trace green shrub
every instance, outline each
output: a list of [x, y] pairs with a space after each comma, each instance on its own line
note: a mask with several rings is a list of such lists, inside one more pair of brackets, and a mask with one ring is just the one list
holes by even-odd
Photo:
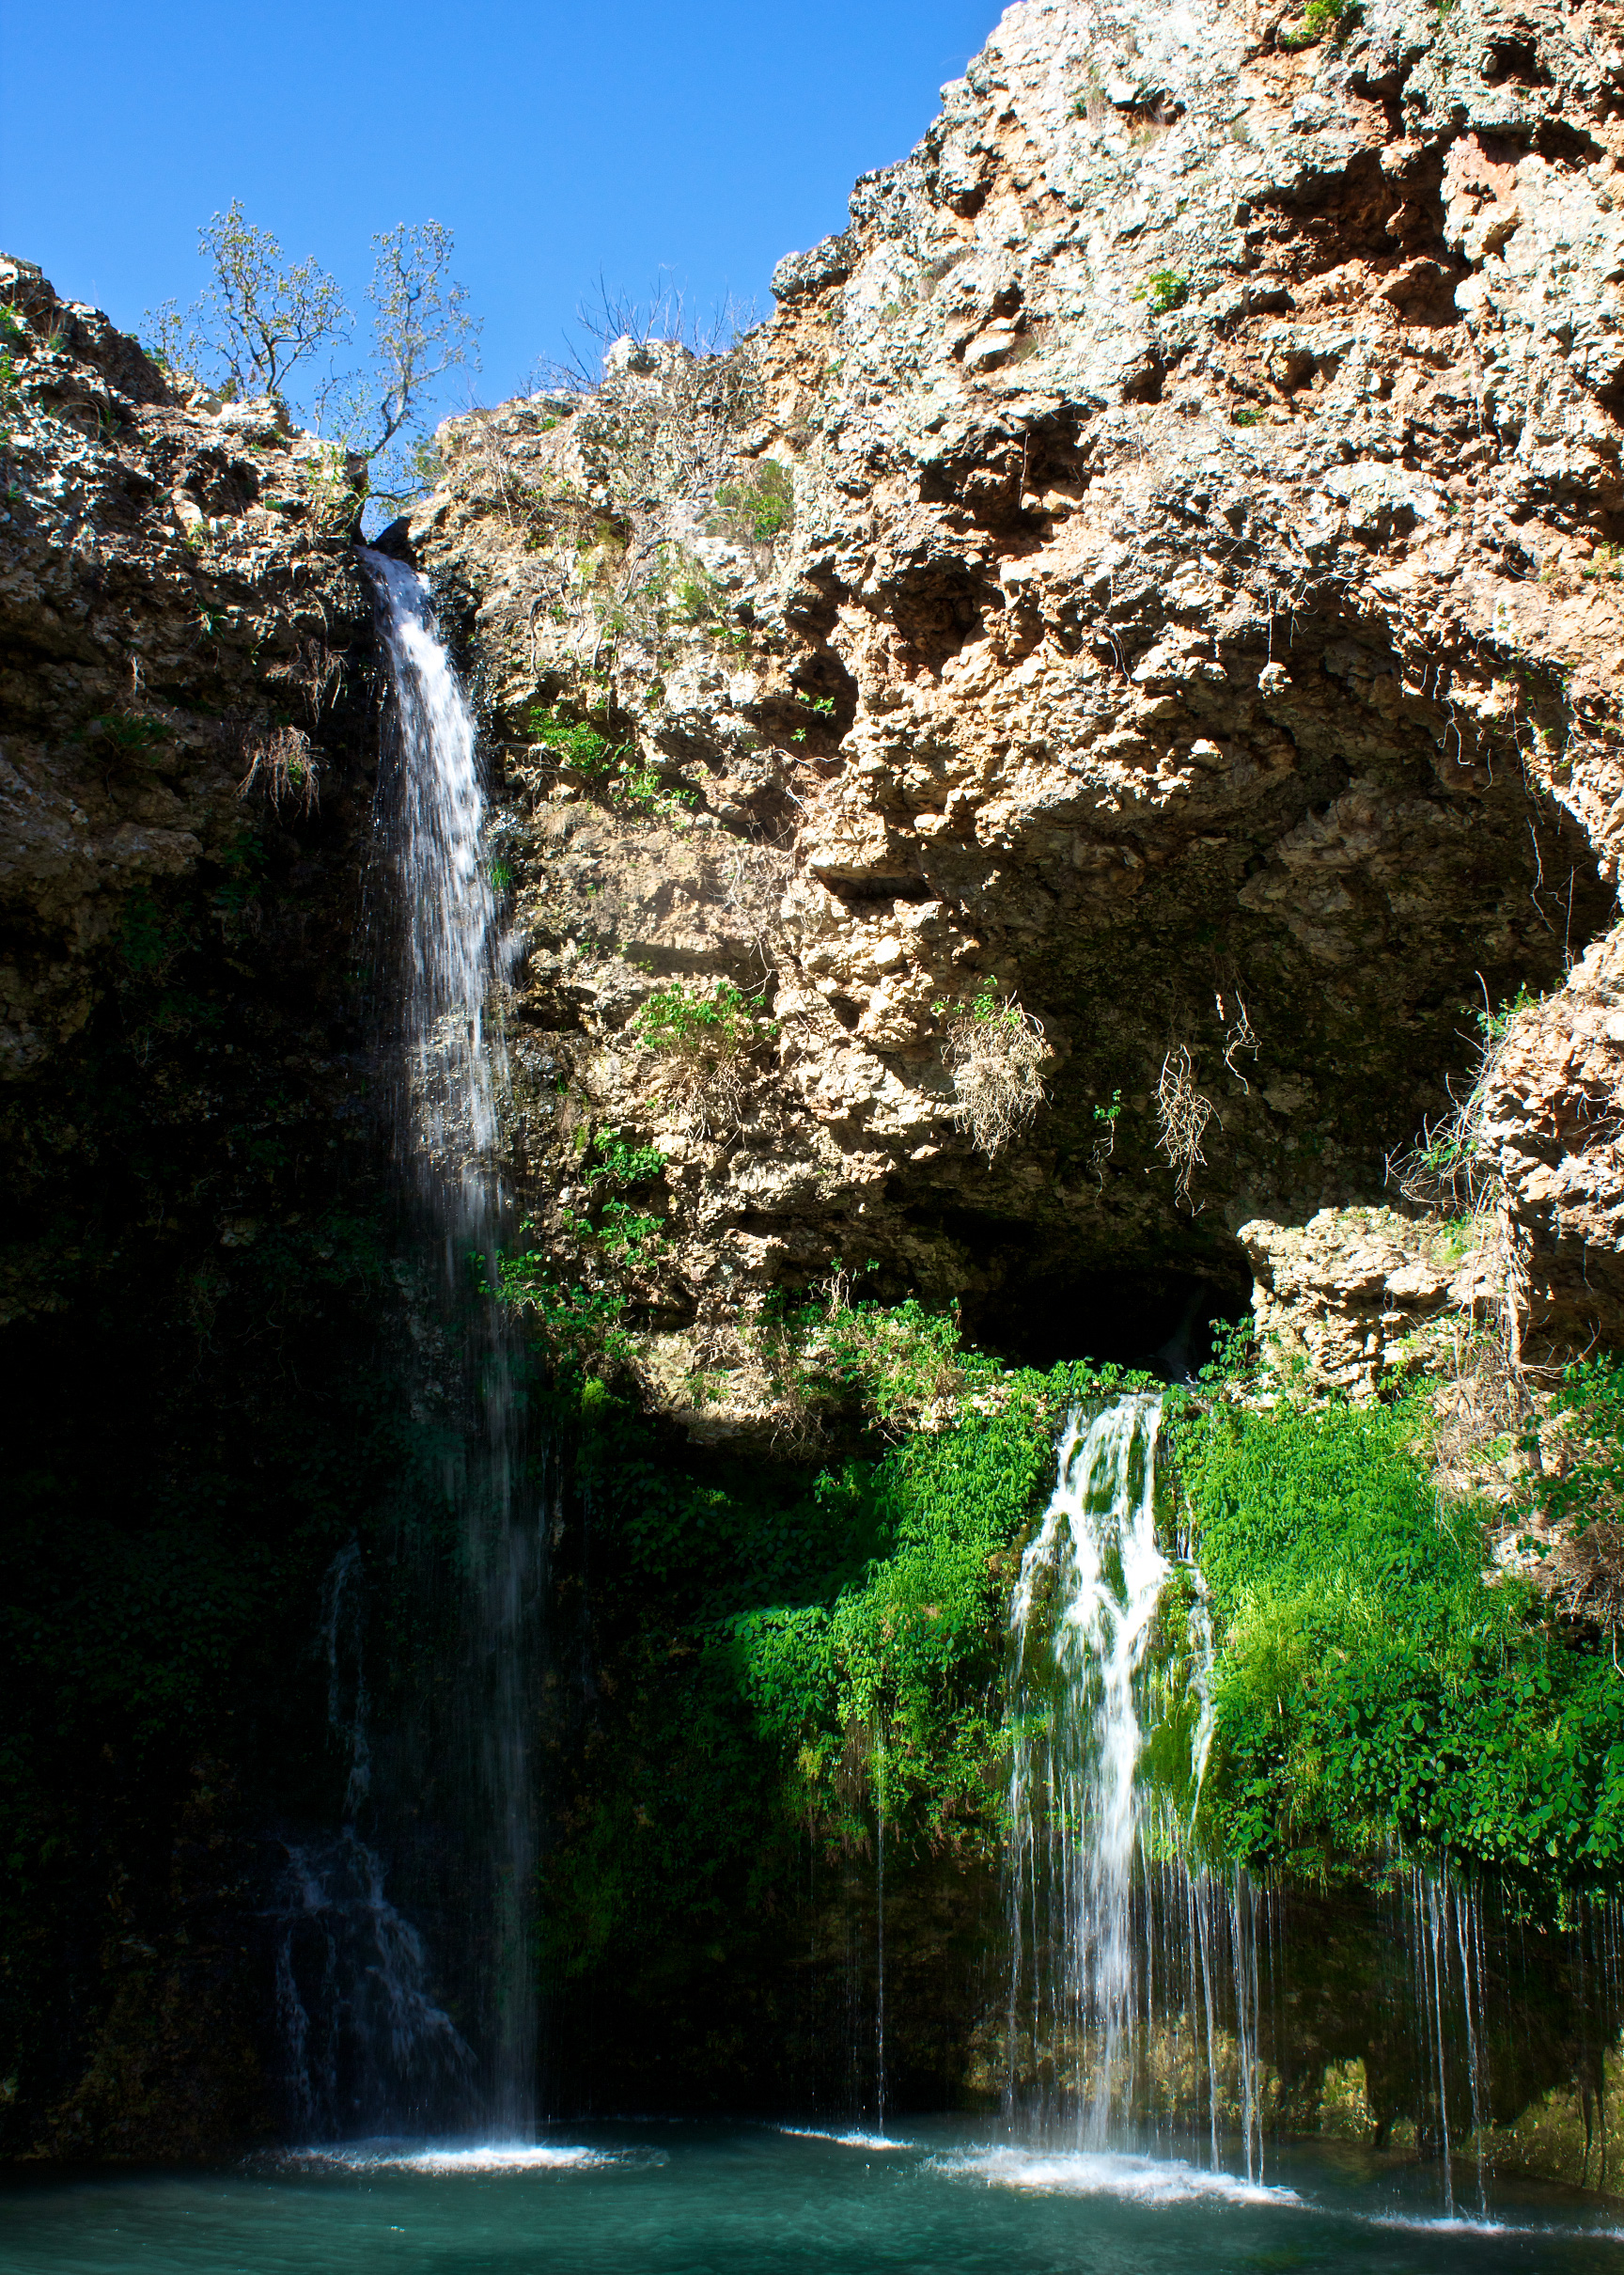
[[1152, 317], [1158, 317], [1182, 306], [1189, 297], [1190, 280], [1185, 275], [1170, 270], [1153, 272], [1149, 278], [1146, 294], [1148, 311]]
[[759, 1017], [763, 996], [747, 996], [732, 981], [722, 979], [704, 988], [675, 981], [653, 991], [632, 1021], [632, 1030], [646, 1046], [664, 1055], [685, 1059], [714, 1060], [732, 1059], [754, 1045], [762, 1034], [777, 1032], [774, 1025]]
[[1624, 1363], [1605, 1355], [1571, 1363], [1566, 1368], [1552, 1401], [1552, 1415], [1557, 1425], [1554, 1459], [1536, 1478], [1533, 1494], [1540, 1514], [1550, 1523], [1570, 1525], [1581, 1533], [1596, 1523], [1616, 1523], [1624, 1518]]
[[1248, 1861], [1326, 1865], [1335, 1858], [1448, 1857], [1529, 1883], [1615, 1885], [1624, 1871], [1624, 1687], [1607, 1663], [1549, 1633], [1537, 1593], [1518, 1578], [1486, 1578], [1482, 1525], [1471, 1511], [1442, 1507], [1422, 1450], [1419, 1408], [1247, 1406], [1219, 1399], [1177, 1432], [1179, 1466], [1218, 1632], [1215, 1752], [1203, 1809], [1209, 1834], [1226, 1853]]
[[776, 461], [769, 459], [760, 463], [746, 480], [721, 486], [716, 493], [718, 514], [717, 534], [729, 534], [754, 543], [767, 543], [790, 526], [793, 517], [793, 484], [789, 470]]
[[1301, 49], [1323, 39], [1339, 40], [1358, 22], [1361, 12], [1360, 0], [1307, 0], [1299, 27], [1294, 33], [1281, 32], [1280, 44], [1288, 49]]
[[[482, 1277], [480, 1288], [523, 1315], [540, 1345], [570, 1383], [601, 1377], [630, 1356], [632, 1341], [619, 1324], [628, 1300], [620, 1291], [563, 1282], [555, 1275], [550, 1252], [539, 1248], [494, 1258], [495, 1278]], [[491, 1259], [476, 1260], [488, 1272]]]
[[586, 1174], [589, 1185], [603, 1185], [609, 1191], [648, 1184], [664, 1175], [667, 1159], [656, 1147], [627, 1145], [617, 1127], [601, 1132], [594, 1142], [595, 1160], [588, 1165]]
[[621, 813], [678, 819], [696, 802], [695, 792], [668, 788], [654, 771], [639, 763], [632, 744], [615, 745], [590, 725], [537, 705], [529, 713], [528, 725], [534, 743], [548, 750], [562, 770], [574, 775], [589, 792]]

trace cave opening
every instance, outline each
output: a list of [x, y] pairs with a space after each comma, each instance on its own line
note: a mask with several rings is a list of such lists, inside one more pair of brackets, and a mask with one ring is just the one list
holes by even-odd
[[1171, 1381], [1190, 1379], [1213, 1357], [1220, 1330], [1248, 1317], [1253, 1279], [1242, 1259], [1230, 1268], [1226, 1260], [1203, 1258], [1200, 1270], [1160, 1263], [1012, 1279], [997, 1291], [965, 1305], [966, 1341], [996, 1350], [1010, 1360], [1044, 1370], [1065, 1361], [1088, 1360], [1143, 1370]]

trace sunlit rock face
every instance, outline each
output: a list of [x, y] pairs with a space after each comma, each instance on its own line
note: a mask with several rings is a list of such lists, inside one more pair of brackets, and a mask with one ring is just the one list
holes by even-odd
[[350, 544], [358, 500], [343, 453], [294, 431], [273, 401], [223, 403], [188, 382], [178, 387], [99, 311], [60, 299], [34, 267], [0, 258], [8, 492], [0, 502], [0, 635], [4, 655], [0, 868], [0, 1081], [38, 1073], [88, 1018], [133, 895], [232, 867], [231, 855], [279, 804], [287, 818], [308, 813], [337, 780], [321, 745], [338, 712], [343, 653], [367, 615]]
[[[1248, 5], [1103, 8], [1033, 1], [1010, 9], [912, 157], [858, 183], [846, 233], [781, 263], [750, 386], [683, 467], [635, 441], [662, 388], [692, 403], [695, 367], [672, 351], [623, 353], [595, 399], [539, 398], [442, 430], [446, 476], [412, 526], [416, 550], [462, 613], [495, 738], [507, 745], [517, 916], [529, 949], [517, 992], [552, 1113], [566, 1063], [589, 1115], [660, 1130], [657, 1085], [627, 1026], [654, 980], [726, 972], [764, 985], [775, 1025], [741, 1128], [720, 1142], [664, 1130], [679, 1153], [664, 1322], [701, 1340], [763, 1290], [842, 1256], [882, 1263], [881, 1288], [964, 1296], [969, 1322], [1014, 1351], [1148, 1353], [1175, 1327], [1192, 1285], [1233, 1310], [1252, 1280], [1239, 1228], [1395, 1200], [1387, 1167], [1469, 1081], [1482, 1005], [1551, 986], [1612, 917], [1619, 845], [1620, 478], [1621, 58], [1598, 10], [1369, 7], [1343, 42], [1291, 47], [1292, 24]], [[953, 1123], [939, 1008], [991, 980], [1045, 1023], [1051, 1103], [992, 1166]], [[631, 744], [693, 813], [643, 820], [588, 796], [535, 745], [532, 706], [555, 703]], [[1181, 1047], [1208, 1119], [1185, 1199], [1159, 1138], [1158, 1081]], [[791, 479], [793, 524], [761, 535], [736, 501], [770, 461]], [[1128, 1320], [1114, 1273], [1163, 1288], [1156, 1318]], [[523, 1141], [539, 1175], [552, 1140], [533, 1119]], [[1593, 1279], [1590, 1325], [1616, 1310]]]

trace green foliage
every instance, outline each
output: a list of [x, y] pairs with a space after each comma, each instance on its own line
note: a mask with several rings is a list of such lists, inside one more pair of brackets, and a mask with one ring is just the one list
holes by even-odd
[[825, 1472], [814, 1491], [851, 1494], [854, 1483], [885, 1547], [829, 1600], [739, 1612], [719, 1626], [758, 1728], [788, 1765], [790, 1803], [847, 1838], [862, 1834], [869, 1797], [839, 1776], [854, 1733], [867, 1756], [888, 1821], [917, 1841], [954, 1842], [987, 1818], [990, 1768], [1003, 1746], [997, 1690], [1012, 1545], [1052, 1476], [1051, 1407], [1038, 1376], [1015, 1377], [1001, 1412], [970, 1415], [941, 1435], [914, 1437], [865, 1474], [849, 1466], [837, 1481]]
[[775, 460], [764, 460], [745, 481], [724, 485], [716, 492], [716, 503], [726, 532], [756, 543], [767, 543], [789, 528], [793, 519], [793, 485], [789, 470]]
[[1549, 1635], [1533, 1593], [1519, 1580], [1487, 1581], [1481, 1525], [1468, 1511], [1443, 1509], [1418, 1443], [1421, 1416], [1408, 1407], [1258, 1407], [1219, 1398], [1178, 1431], [1179, 1460], [1218, 1631], [1215, 1756], [1202, 1808], [1209, 1838], [1230, 1856], [1320, 1870], [1335, 1859], [1449, 1856], [1530, 1885], [1616, 1884], [1624, 1871], [1624, 1685], [1607, 1663]]
[[573, 1416], [575, 1489], [593, 1524], [592, 1605], [605, 1698], [565, 1836], [554, 1845], [540, 1909], [544, 1952], [555, 1973], [618, 1981], [631, 1972], [659, 2000], [685, 1979], [706, 1980], [791, 1921], [804, 1883], [806, 1835], [829, 1860], [871, 1845], [878, 1805], [894, 1862], [949, 1847], [982, 1856], [992, 1838], [1001, 1738], [998, 1685], [1012, 1546], [1053, 1475], [1053, 1407], [1065, 1384], [1011, 1377], [1004, 1406], [870, 1461], [847, 1459], [812, 1472], [753, 1461], [673, 1457], [634, 1412], [592, 1386]]
[[1148, 279], [1146, 297], [1148, 312], [1153, 317], [1160, 317], [1183, 306], [1189, 297], [1190, 278], [1181, 273], [1164, 269], [1153, 273]]
[[138, 886], [130, 893], [124, 906], [118, 938], [119, 952], [132, 974], [151, 975], [160, 972], [176, 953], [181, 942], [164, 921], [156, 903], [148, 889]]
[[1538, 1005], [1541, 999], [1538, 992], [1530, 989], [1524, 984], [1519, 988], [1514, 997], [1504, 999], [1496, 1011], [1479, 1010], [1475, 1015], [1482, 1032], [1486, 1049], [1505, 1040], [1513, 1022], [1520, 1013]]
[[693, 792], [670, 790], [656, 773], [639, 763], [632, 744], [616, 745], [587, 722], [573, 719], [538, 705], [529, 712], [528, 724], [533, 740], [550, 752], [560, 768], [576, 776], [587, 790], [619, 812], [646, 817], [679, 818], [697, 801]]
[[90, 722], [89, 732], [120, 754], [146, 759], [149, 763], [154, 762], [156, 752], [173, 745], [173, 730], [161, 720], [146, 714], [125, 713], [106, 714]]
[[1004, 1372], [995, 1358], [961, 1349], [959, 1304], [932, 1312], [913, 1296], [892, 1306], [851, 1298], [851, 1278], [837, 1262], [820, 1299], [799, 1305], [771, 1304], [759, 1318], [756, 1332], [776, 1392], [797, 1407], [849, 1407], [855, 1403], [887, 1433], [916, 1424], [929, 1410], [945, 1401], [1001, 1383]]
[[1013, 998], [1000, 996], [996, 975], [987, 975], [982, 978], [973, 996], [937, 1002], [931, 1009], [938, 1017], [970, 1021], [977, 1028], [1019, 1032], [1024, 1024], [1020, 1008]]
[[617, 1128], [610, 1128], [599, 1133], [592, 1149], [596, 1158], [587, 1166], [586, 1174], [590, 1185], [603, 1185], [608, 1191], [646, 1185], [664, 1175], [666, 1164], [665, 1157], [655, 1146], [627, 1144]]
[[649, 1049], [676, 1058], [711, 1060], [737, 1057], [763, 1036], [777, 1033], [775, 1025], [760, 1016], [763, 995], [746, 996], [733, 981], [720, 978], [708, 988], [674, 981], [657, 989], [645, 1000], [631, 1024], [632, 1033]]
[[753, 642], [749, 627], [733, 622], [726, 614], [726, 595], [697, 563], [693, 563], [687, 573], [677, 577], [673, 588], [679, 620], [704, 633], [715, 644], [726, 646], [741, 653], [747, 651]]
[[613, 1200], [603, 1203], [598, 1235], [609, 1252], [632, 1266], [645, 1264], [667, 1237], [663, 1219], [655, 1216], [640, 1213], [624, 1201]]
[[[569, 1383], [601, 1377], [631, 1354], [631, 1341], [619, 1325], [628, 1298], [617, 1290], [565, 1282], [556, 1277], [551, 1253], [539, 1247], [512, 1255], [495, 1256], [495, 1279], [481, 1278], [480, 1292], [495, 1296], [524, 1317], [540, 1345]], [[475, 1259], [488, 1274], [491, 1259]]]
[[1323, 39], [1340, 40], [1358, 21], [1361, 13], [1360, 0], [1308, 0], [1297, 31], [1280, 34], [1281, 44], [1288, 49], [1301, 49]]

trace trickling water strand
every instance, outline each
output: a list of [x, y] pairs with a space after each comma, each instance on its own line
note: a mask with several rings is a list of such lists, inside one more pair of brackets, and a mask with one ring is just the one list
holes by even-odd
[[884, 1757], [882, 1749], [876, 1753], [877, 1833], [876, 1855], [877, 1946], [876, 1953], [876, 2098], [878, 2132], [884, 2134], [886, 2111], [885, 2039], [885, 1794]]
[[336, 1554], [323, 1582], [319, 1633], [328, 1664], [328, 1727], [348, 1756], [348, 1770], [342, 1810], [343, 1823], [351, 1825], [369, 1796], [371, 1778], [370, 1749], [367, 1727], [367, 1703], [363, 1655], [364, 1608], [361, 1551], [353, 1539]]
[[398, 1123], [402, 1158], [444, 1251], [447, 1306], [461, 1306], [467, 1324], [463, 1369], [474, 1414], [445, 1481], [446, 1498], [461, 1514], [467, 1588], [468, 1641], [461, 1734], [474, 1809], [475, 1933], [487, 1955], [483, 1994], [490, 2119], [515, 2138], [532, 2129], [536, 2030], [530, 1917], [536, 1847], [529, 1738], [535, 1698], [540, 1545], [539, 1513], [522, 1508], [523, 1425], [519, 1353], [505, 1310], [493, 1297], [470, 1302], [469, 1256], [493, 1276], [508, 1210], [493, 1159], [508, 1072], [501, 1025], [489, 1016], [498, 975], [497, 909], [489, 873], [475, 722], [419, 577], [408, 566], [364, 548], [359, 557], [377, 592], [380, 633], [389, 666], [396, 766], [381, 776], [380, 808], [403, 938], [400, 1031], [402, 1080]]
[[1261, 2121], [1257, 2081], [1257, 2032], [1258, 1979], [1257, 1950], [1257, 1897], [1249, 1874], [1241, 1866], [1234, 1867], [1229, 1902], [1231, 1962], [1244, 2162], [1247, 2180], [1260, 2178], [1262, 2160]]
[[1482, 2132], [1488, 2116], [1482, 2100], [1482, 2045], [1485, 2033], [1483, 2024], [1480, 1914], [1476, 1884], [1464, 1890], [1457, 1886], [1450, 1892], [1456, 1945], [1460, 1963], [1466, 2032], [1476, 2179], [1476, 2197], [1479, 2213], [1487, 2212], [1487, 2200]]

